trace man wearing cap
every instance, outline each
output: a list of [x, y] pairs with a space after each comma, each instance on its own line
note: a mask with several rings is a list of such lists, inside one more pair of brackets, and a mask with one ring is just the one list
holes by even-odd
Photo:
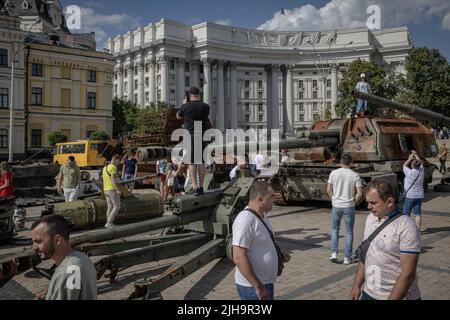
[[[365, 73], [361, 73], [361, 81], [358, 82], [355, 88], [357, 90], [360, 92], [367, 93], [365, 94], [369, 93], [370, 89], [370, 85], [366, 82], [366, 77]], [[357, 103], [357, 107], [356, 114], [359, 117], [363, 117], [365, 116], [365, 112], [367, 109], [367, 101], [359, 99], [358, 99]]]
[[403, 214], [409, 216], [413, 210], [415, 217], [415, 221], [418, 229], [420, 230], [422, 222], [422, 212], [421, 208], [424, 197], [424, 174], [425, 176], [424, 167], [422, 161], [417, 155], [416, 151], [412, 150], [408, 160], [404, 163], [403, 170], [405, 176], [404, 183], [404, 190], [405, 192], [403, 206]]
[[[210, 128], [209, 115], [210, 109], [209, 105], [201, 101], [200, 92], [199, 88], [195, 87], [191, 87], [189, 93], [190, 101], [183, 104], [177, 114], [177, 118], [184, 120], [184, 128], [189, 131], [191, 138], [190, 158], [184, 160], [183, 162], [187, 163], [190, 176], [192, 177], [192, 187], [197, 195], [203, 194], [203, 185], [206, 173], [205, 162], [203, 158], [203, 152], [207, 145], [207, 143], [203, 141], [203, 135], [206, 130]], [[195, 122], [201, 122], [201, 132], [194, 132], [194, 126]], [[197, 184], [197, 178], [198, 176], [198, 183]]]

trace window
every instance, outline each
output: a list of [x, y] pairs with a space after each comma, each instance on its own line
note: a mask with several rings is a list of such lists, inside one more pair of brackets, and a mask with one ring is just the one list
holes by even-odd
[[258, 81], [258, 87], [259, 89], [263, 89], [263, 81], [259, 80], [261, 81]]
[[169, 65], [170, 70], [174, 70], [175, 68], [175, 60], [171, 59]]
[[42, 130], [40, 129], [32, 129], [31, 132], [31, 147], [42, 147]]
[[124, 91], [126, 95], [128, 92], [128, 82], [125, 82], [124, 85]]
[[148, 73], [149, 72], [150, 64], [148, 63], [146, 64], [145, 65], [145, 72]]
[[138, 80], [134, 80], [134, 89], [138, 88]]
[[149, 92], [146, 92], [145, 97], [145, 98], [148, 103], [150, 99], [149, 98]]
[[134, 102], [137, 103], [138, 101], [138, 94], [135, 94], [134, 97]]
[[250, 103], [245, 103], [245, 111], [248, 112], [250, 111]]
[[61, 89], [61, 107], [66, 108], [70, 108], [71, 106], [71, 89]]
[[331, 80], [329, 79], [326, 80], [326, 85], [327, 87], [331, 87]]
[[43, 76], [43, 65], [41, 64], [32, 64], [32, 76], [41, 77]]
[[0, 148], [8, 148], [8, 130], [6, 129], [0, 129]]
[[304, 87], [304, 82], [305, 81], [301, 80], [299, 82], [299, 87], [300, 89]]
[[303, 92], [299, 92], [299, 99], [304, 99], [304, 95]]
[[190, 87], [190, 77], [185, 77], [185, 87]]
[[327, 99], [331, 99], [331, 91], [327, 91]]
[[258, 92], [258, 99], [261, 100], [263, 99], [263, 92]]
[[175, 85], [175, 75], [170, 75], [169, 81], [170, 85]]
[[317, 80], [313, 80], [313, 88], [317, 88], [318, 87], [317, 83], [318, 84]]
[[263, 103], [259, 103], [258, 106], [258, 111], [260, 112], [264, 112], [264, 104]]
[[245, 72], [245, 75], [249, 75], [250, 73], [249, 72]]
[[118, 90], [118, 86], [119, 85], [115, 84], [115, 94], [117, 94]]
[[302, 113], [300, 114], [299, 115], [299, 120], [300, 122], [304, 122], [304, 114]]
[[250, 97], [250, 96], [249, 92], [245, 92], [245, 99], [249, 99]]
[[161, 63], [157, 63], [157, 72], [160, 72], [161, 68]]
[[88, 70], [87, 77], [87, 81], [90, 82], [97, 82], [97, 74], [95, 70]]
[[314, 91], [313, 94], [313, 99], [317, 99], [318, 97], [317, 91]]
[[87, 92], [87, 109], [96, 109], [96, 92]]
[[42, 88], [33, 87], [32, 90], [32, 105], [38, 106], [42, 106]]
[[317, 103], [313, 103], [313, 111], [317, 111], [318, 110], [318, 106]]
[[69, 67], [62, 67], [61, 72], [61, 77], [62, 79], [66, 79], [70, 80], [71, 78], [71, 68]]
[[0, 109], [8, 109], [9, 107], [9, 89], [7, 88], [0, 88]]
[[259, 122], [263, 122], [264, 120], [264, 115], [263, 114], [259, 114], [258, 117]]
[[203, 87], [204, 85], [204, 80], [202, 77], [200, 80], [200, 87]]
[[128, 69], [125, 69], [124, 73], [124, 77], [127, 78], [128, 76]]
[[199, 67], [200, 74], [203, 74], [204, 72], [204, 68], [203, 64], [200, 64]]
[[331, 110], [331, 102], [327, 102], [326, 104], [326, 108], [327, 110]]
[[258, 75], [261, 76], [264, 74], [261, 72], [259, 72]]
[[145, 79], [145, 87], [148, 88], [149, 86], [149, 79], [147, 76]]
[[185, 70], [186, 72], [190, 72], [190, 64], [191, 63], [187, 62], [185, 64]]
[[[90, 137], [95, 131], [87, 131], [86, 134], [86, 139], [89, 139]], [[94, 144], [92, 146], [91, 144], [91, 149], [94, 150], [96, 150], [95, 147], [99, 146]]]
[[300, 103], [299, 106], [299, 111], [304, 111], [304, 103]]
[[248, 115], [245, 115], [245, 121], [248, 122], [250, 121], [250, 115], [246, 114]]
[[8, 50], [3, 48], [0, 48], [0, 65], [7, 66], [8, 66]]
[[138, 75], [139, 66], [138, 68], [138, 66], [134, 66], [134, 75]]
[[175, 90], [173, 89], [170, 90], [169, 100], [175, 100]]
[[316, 75], [317, 75], [317, 72], [314, 72], [311, 74]]
[[[69, 145], [65, 145], [59, 146], [58, 154], [81, 154], [85, 153], [86, 147], [86, 145], [84, 144], [67, 144]], [[60, 130], [63, 132], [66, 130]], [[69, 130], [68, 130], [69, 132], [71, 131]]]
[[159, 85], [160, 87], [161, 83], [161, 75], [158, 75], [157, 78], [157, 85]]
[[320, 115], [318, 114], [314, 114], [313, 117], [314, 122], [315, 121], [319, 121], [320, 119]]
[[114, 79], [117, 80], [118, 78], [118, 74], [116, 71], [114, 74]]
[[249, 80], [245, 80], [245, 88], [249, 88], [250, 86], [250, 81]]
[[160, 101], [161, 101], [161, 90], [158, 90], [157, 93], [157, 100]]

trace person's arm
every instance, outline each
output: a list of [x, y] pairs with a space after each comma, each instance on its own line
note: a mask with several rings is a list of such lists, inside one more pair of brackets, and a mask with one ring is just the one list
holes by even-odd
[[404, 164], [403, 166], [406, 167], [408, 167], [408, 169], [411, 163], [415, 158], [414, 154], [413, 153], [411, 154], [410, 155], [408, 159]]
[[361, 295], [361, 290], [363, 283], [364, 285], [365, 277], [365, 265], [361, 262], [359, 262], [358, 267], [356, 274], [350, 294], [349, 299], [352, 300], [359, 300]]
[[63, 182], [63, 178], [62, 167], [61, 168], [57, 181], [58, 179], [57, 187], [58, 193], [61, 193], [62, 189], [61, 188]]
[[118, 183], [117, 178], [117, 167], [111, 174], [111, 182], [114, 187], [116, 190], [116, 192], [120, 194], [121, 192], [118, 186], [117, 181]]
[[135, 168], [134, 177], [137, 178], [138, 170], [138, 165], [136, 160], [135, 163]]
[[178, 120], [182, 120], [183, 118], [183, 114], [184, 112], [183, 105], [178, 112], [177, 111], [176, 117]]
[[122, 167], [121, 179], [124, 180], [125, 174], [125, 162]]
[[77, 167], [77, 183], [78, 181], [77, 186], [77, 188], [80, 188], [81, 180], [81, 171], [79, 167]]
[[257, 295], [260, 300], [266, 300], [270, 299], [269, 292], [257, 277], [254, 272], [248, 257], [246, 248], [239, 247], [237, 246], [233, 246], [233, 260], [240, 272], [255, 289]]
[[389, 297], [388, 300], [403, 300], [406, 296], [416, 276], [416, 271], [419, 255], [415, 253], [401, 253], [400, 258], [401, 272]]
[[9, 179], [5, 179], [5, 184], [0, 186], [0, 190], [1, 190], [5, 189], [9, 187]]
[[330, 200], [333, 196], [333, 185], [330, 183], [328, 183], [327, 186], [327, 192], [330, 198]]
[[356, 188], [356, 192], [355, 201], [356, 205], [359, 205], [362, 201], [364, 197], [363, 187], [361, 186], [362, 187], [358, 187]]

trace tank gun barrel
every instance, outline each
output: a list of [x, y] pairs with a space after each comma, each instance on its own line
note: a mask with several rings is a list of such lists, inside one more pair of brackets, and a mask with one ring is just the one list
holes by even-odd
[[386, 107], [402, 112], [418, 120], [427, 121], [439, 126], [450, 126], [450, 118], [443, 115], [439, 113], [424, 109], [413, 105], [403, 104], [396, 102], [383, 98], [355, 90], [353, 92], [353, 96], [359, 99], [364, 100], [379, 106]]

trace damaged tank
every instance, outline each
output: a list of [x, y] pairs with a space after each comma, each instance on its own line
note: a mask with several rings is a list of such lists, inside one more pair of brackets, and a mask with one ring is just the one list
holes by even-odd
[[[334, 132], [336, 139], [335, 143], [317, 147], [312, 147], [290, 150], [295, 160], [288, 164], [280, 166], [279, 171], [272, 180], [276, 193], [276, 202], [281, 205], [293, 202], [306, 200], [317, 201], [330, 201], [327, 191], [327, 181], [331, 171], [340, 167], [340, 157], [344, 154], [350, 154], [353, 158], [352, 169], [359, 174], [366, 186], [371, 180], [382, 179], [388, 180], [399, 191], [403, 189], [403, 165], [410, 155], [411, 150], [415, 150], [424, 161], [425, 172], [424, 189], [428, 190], [428, 184], [432, 182], [433, 172], [437, 167], [425, 159], [437, 156], [438, 146], [431, 130], [419, 121], [428, 122], [437, 125], [450, 125], [450, 118], [434, 112], [417, 107], [398, 103], [375, 96], [354, 91], [354, 96], [379, 106], [379, 117], [369, 117], [345, 119], [335, 119], [315, 122], [310, 131], [312, 135], [321, 135], [321, 132]], [[395, 110], [410, 117], [394, 116]]]

